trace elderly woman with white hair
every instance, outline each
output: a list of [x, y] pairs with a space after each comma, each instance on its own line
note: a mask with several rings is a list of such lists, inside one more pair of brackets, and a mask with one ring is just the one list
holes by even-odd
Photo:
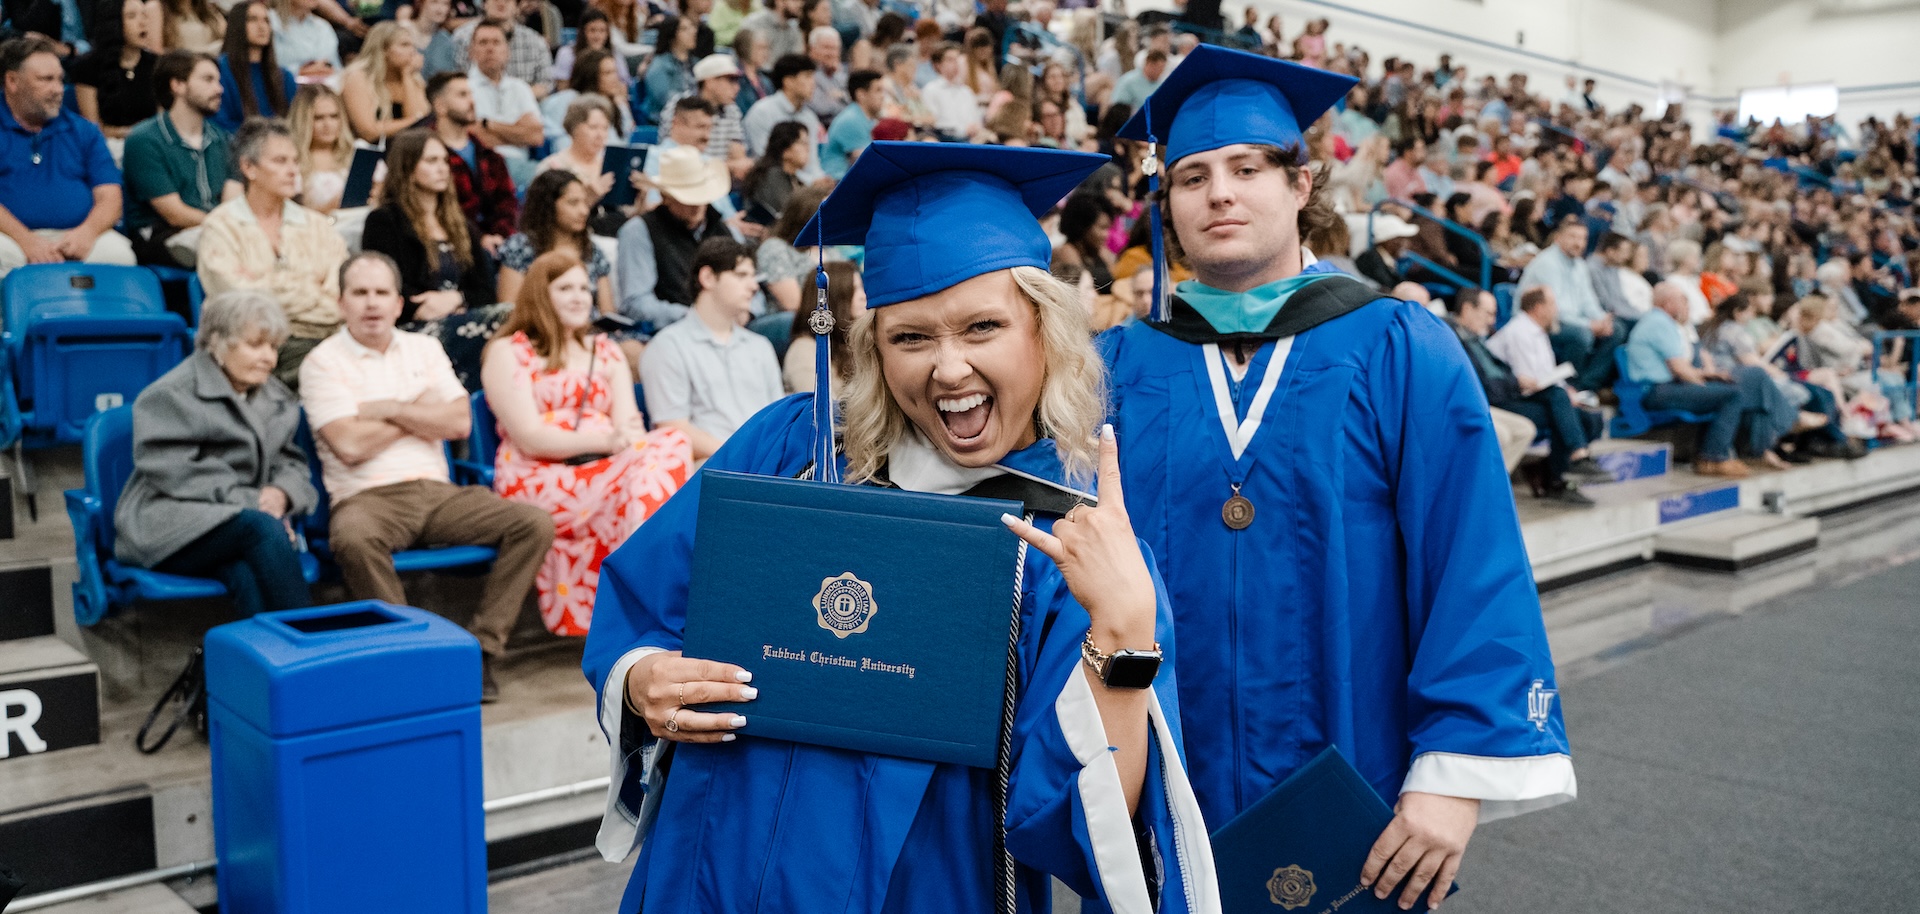
[[216, 578], [227, 584], [238, 616], [310, 605], [311, 600], [292, 541], [290, 519], [313, 509], [317, 500], [304, 454], [294, 440], [301, 414], [297, 397], [272, 375], [290, 327], [283, 308], [264, 290], [235, 290], [214, 295], [204, 303], [195, 353], [144, 390], [133, 404], [133, 470], [115, 510], [116, 558], [130, 564], [172, 574]]

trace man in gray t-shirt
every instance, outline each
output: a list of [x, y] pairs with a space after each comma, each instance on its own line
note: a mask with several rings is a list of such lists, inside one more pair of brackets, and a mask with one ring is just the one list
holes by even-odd
[[688, 436], [696, 461], [710, 457], [750, 416], [783, 396], [779, 365], [770, 341], [744, 328], [757, 287], [754, 262], [744, 246], [730, 237], [716, 236], [703, 239], [694, 256], [693, 271], [698, 289], [694, 303], [686, 316], [655, 334], [640, 362], [648, 415], [655, 425], [680, 429]]

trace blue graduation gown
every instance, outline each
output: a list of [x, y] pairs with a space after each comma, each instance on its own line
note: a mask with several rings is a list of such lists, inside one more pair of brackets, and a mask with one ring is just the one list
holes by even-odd
[[[621, 706], [624, 674], [644, 650], [680, 648], [701, 484], [698, 475], [606, 561], [582, 666], [601, 696], [601, 720], [613, 747], [614, 776], [599, 846], [607, 859], [620, 860], [645, 839], [621, 912], [724, 914], [728, 912], [825, 912], [992, 911], [992, 771], [755, 738], [750, 723], [733, 744], [676, 744], [667, 778], [657, 764], [663, 745]], [[1008, 847], [1018, 862], [1018, 904], [1023, 912], [1049, 909], [1049, 874], [1114, 911], [1150, 911], [1146, 870], [1078, 653], [1090, 620], [1071, 595], [1057, 567], [1038, 550], [1028, 550], [1023, 588], [1017, 712], [1007, 818]], [[1151, 762], [1137, 817], [1147, 835], [1163, 912], [1219, 910], [1206, 833], [1180, 758], [1177, 704], [1171, 687], [1152, 704]], [[802, 393], [775, 403], [748, 421], [707, 464], [712, 468], [792, 477], [809, 465], [810, 397]], [[1052, 441], [1046, 439], [1003, 460], [1002, 466], [1066, 488]], [[1159, 682], [1171, 683], [1172, 618], [1161, 592], [1158, 631], [1167, 659]]]
[[[1482, 821], [1571, 800], [1575, 784], [1540, 607], [1484, 395], [1457, 341], [1442, 322], [1417, 305], [1383, 297], [1290, 338], [1261, 344], [1240, 386], [1235, 420], [1245, 419], [1275, 351], [1284, 351], [1283, 370], [1243, 455], [1233, 457], [1216, 402], [1204, 344], [1181, 341], [1144, 322], [1111, 331], [1099, 340], [1111, 369], [1125, 495], [1136, 532], [1160, 559], [1183, 656], [1178, 685], [1182, 705], [1231, 724], [1186, 730], [1191, 777], [1210, 827], [1217, 829], [1330, 744], [1336, 744], [1389, 803], [1410, 790], [1482, 799]], [[1235, 481], [1256, 511], [1251, 527], [1235, 532], [1221, 518]]]

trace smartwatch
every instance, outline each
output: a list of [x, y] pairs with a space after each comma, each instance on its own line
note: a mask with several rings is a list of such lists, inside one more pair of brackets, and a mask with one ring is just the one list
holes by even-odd
[[1107, 688], [1134, 690], [1145, 689], [1153, 684], [1162, 661], [1162, 653], [1157, 642], [1150, 650], [1119, 650], [1107, 655], [1093, 645], [1090, 633], [1081, 646], [1082, 659]]

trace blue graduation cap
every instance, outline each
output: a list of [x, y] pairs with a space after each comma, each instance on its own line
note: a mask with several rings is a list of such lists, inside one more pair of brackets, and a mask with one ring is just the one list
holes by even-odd
[[[817, 245], [824, 259], [816, 275], [816, 303], [810, 326], [818, 338], [833, 330], [833, 319], [826, 303], [825, 248], [829, 245], [864, 245], [864, 281], [868, 307], [875, 308], [920, 298], [989, 272], [1020, 266], [1048, 269], [1052, 245], [1037, 219], [1111, 158], [1103, 155], [1038, 148], [876, 141], [868, 146], [799, 234], [796, 243]], [[831, 346], [817, 338], [813, 450], [817, 480], [838, 481], [832, 445]]]
[[1239, 143], [1287, 146], [1300, 142], [1304, 129], [1347, 94], [1359, 81], [1352, 77], [1255, 54], [1203, 44], [1191, 51], [1116, 134], [1125, 139], [1165, 142], [1169, 164], [1189, 155]]
[[1037, 148], [877, 141], [870, 144], [799, 235], [800, 243], [865, 245], [864, 281], [869, 307], [878, 307], [926, 296], [978, 275], [1015, 266], [1049, 267], [1052, 246], [1037, 220], [1108, 160], [1104, 155]]

